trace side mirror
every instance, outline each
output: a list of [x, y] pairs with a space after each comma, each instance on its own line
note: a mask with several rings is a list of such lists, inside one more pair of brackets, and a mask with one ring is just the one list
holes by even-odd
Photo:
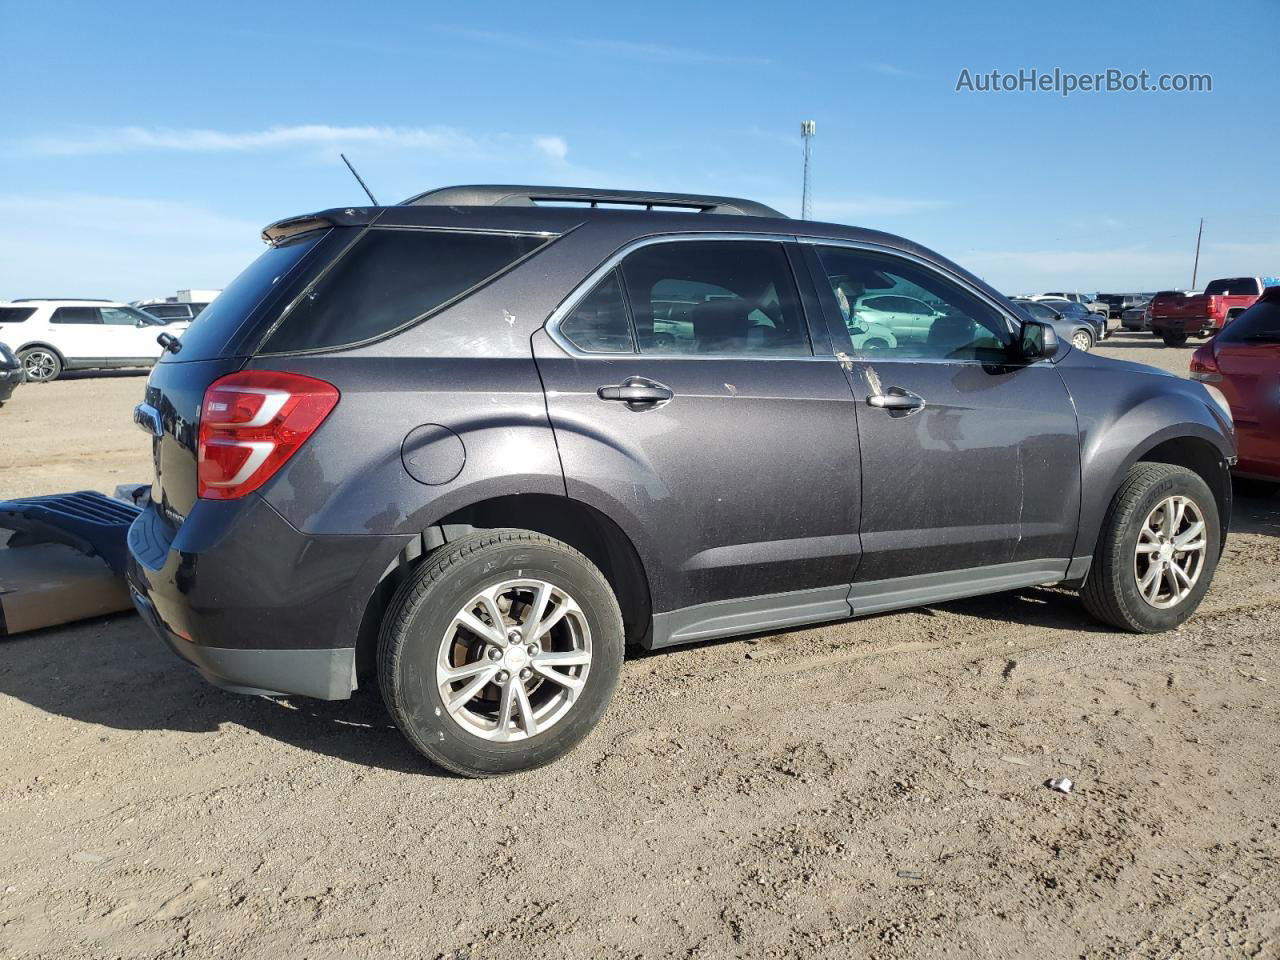
[[1034, 360], [1054, 356], [1058, 350], [1058, 338], [1055, 330], [1051, 325], [1035, 321], [1025, 321], [1021, 328], [1019, 340], [1019, 354], [1023, 360]]

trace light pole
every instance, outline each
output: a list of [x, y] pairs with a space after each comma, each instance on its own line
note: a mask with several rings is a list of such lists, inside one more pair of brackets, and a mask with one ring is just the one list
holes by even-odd
[[803, 184], [801, 218], [805, 220], [811, 219], [811, 182], [810, 177], [812, 145], [812, 140], [816, 133], [816, 122], [811, 120], [801, 122], [801, 134], [803, 142]]

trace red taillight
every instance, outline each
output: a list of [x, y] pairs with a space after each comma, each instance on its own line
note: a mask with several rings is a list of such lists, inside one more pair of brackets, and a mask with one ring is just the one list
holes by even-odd
[[1190, 378], [1202, 382], [1210, 383], [1219, 382], [1223, 379], [1216, 361], [1214, 350], [1215, 344], [1211, 341], [1198, 348], [1193, 355], [1190, 362]]
[[284, 372], [257, 370], [234, 373], [212, 383], [204, 394], [199, 428], [198, 493], [200, 498], [224, 500], [238, 498], [260, 487], [293, 455], [326, 418], [340, 399], [337, 388], [322, 380]]

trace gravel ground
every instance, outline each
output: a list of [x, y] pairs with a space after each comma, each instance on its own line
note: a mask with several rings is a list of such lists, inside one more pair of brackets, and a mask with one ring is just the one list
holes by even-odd
[[[427, 769], [394, 731], [374, 692], [337, 704], [238, 697], [209, 688], [127, 615], [0, 642], [0, 723], [7, 732], [0, 789], [0, 949], [6, 957], [410, 957], [1131, 957], [1280, 956], [1280, 809], [1277, 804], [1280, 656], [1280, 498], [1238, 501], [1235, 530], [1202, 611], [1178, 631], [1157, 637], [1124, 635], [1094, 624], [1068, 592], [1031, 589], [760, 638], [712, 643], [630, 660], [603, 726], [566, 760], [533, 774], [479, 783]], [[127, 422], [144, 380], [128, 374], [24, 387], [0, 414], [0, 496], [82, 487], [105, 488], [148, 476], [146, 439]], [[1153, 346], [1149, 336], [1118, 334], [1101, 351], [1185, 372], [1190, 351]], [[1077, 781], [1069, 796], [1043, 786], [1056, 775]]]

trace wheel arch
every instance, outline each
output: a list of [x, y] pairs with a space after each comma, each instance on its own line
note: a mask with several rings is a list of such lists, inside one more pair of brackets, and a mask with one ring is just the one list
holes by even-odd
[[1223, 467], [1223, 455], [1217, 446], [1203, 437], [1190, 434], [1183, 434], [1160, 441], [1149, 447], [1136, 457], [1134, 462], [1156, 462], [1180, 466], [1190, 470], [1202, 478], [1213, 493], [1218, 510], [1220, 525], [1220, 544], [1225, 546], [1229, 525], [1232, 497], [1232, 490], [1229, 471]]
[[35, 340], [21, 345], [20, 347], [13, 348], [15, 355], [25, 351], [37, 348], [43, 348], [51, 351], [58, 356], [60, 362], [65, 366], [67, 362], [66, 356], [53, 344], [42, 340]]
[[652, 631], [652, 603], [648, 575], [634, 542], [612, 518], [593, 506], [569, 497], [540, 493], [493, 496], [456, 509], [436, 521], [398, 550], [385, 569], [367, 600], [357, 636], [356, 653], [358, 671], [366, 672], [373, 666], [383, 616], [396, 589], [414, 567], [433, 550], [478, 529], [513, 528], [528, 530], [557, 539], [582, 552], [603, 574], [616, 595], [622, 614], [626, 645], [641, 645]]

